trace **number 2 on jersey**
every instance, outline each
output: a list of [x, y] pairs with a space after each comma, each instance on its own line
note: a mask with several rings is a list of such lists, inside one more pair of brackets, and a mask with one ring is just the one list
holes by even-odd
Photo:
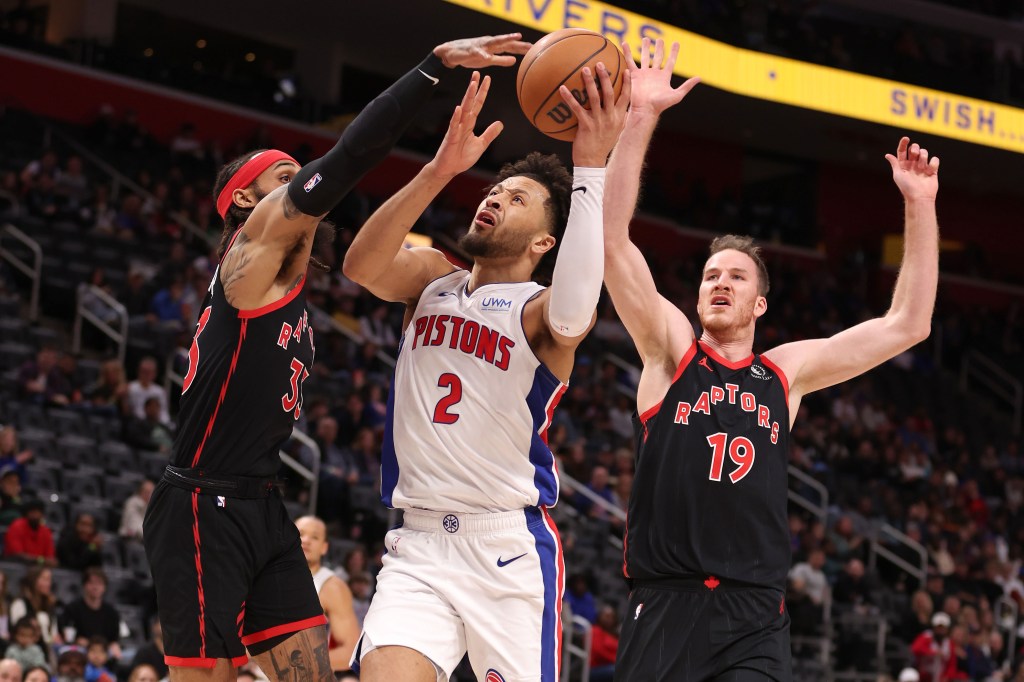
[[443, 373], [438, 380], [438, 387], [450, 389], [448, 394], [441, 398], [436, 405], [434, 410], [433, 419], [433, 423], [445, 424], [449, 425], [457, 422], [460, 416], [459, 414], [449, 412], [449, 409], [461, 401], [462, 397], [462, 386], [460, 378], [456, 375], [451, 373]]
[[754, 463], [755, 457], [755, 451], [753, 443], [746, 437], [738, 436], [728, 443], [728, 434], [721, 432], [706, 437], [713, 450], [709, 479], [713, 481], [720, 481], [722, 474], [726, 449], [730, 458], [738, 466], [729, 475], [730, 480], [735, 484], [745, 477], [750, 471]]

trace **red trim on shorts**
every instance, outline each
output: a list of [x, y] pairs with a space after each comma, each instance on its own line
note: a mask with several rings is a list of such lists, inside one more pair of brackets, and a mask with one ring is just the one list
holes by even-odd
[[200, 659], [206, 659], [205, 602], [203, 583], [203, 573], [201, 561], [201, 548], [198, 513], [198, 493], [193, 491], [192, 496], [193, 528], [193, 536], [195, 553], [194, 557], [197, 577], [197, 590], [199, 610], [198, 627], [200, 638]]
[[564, 592], [565, 575], [564, 556], [559, 533], [555, 524], [546, 507], [540, 507], [546, 525], [555, 538], [558, 550], [557, 573], [556, 581], [557, 585], [557, 600], [556, 604], [557, 624], [557, 639], [555, 665], [555, 678], [559, 679], [562, 659], [563, 627], [561, 615]]
[[[213, 669], [216, 665], [217, 661], [222, 659], [202, 657], [187, 658], [164, 655], [164, 662], [169, 666]], [[232, 667], [237, 667], [245, 664], [249, 660], [246, 655], [230, 659], [230, 663]]]
[[788, 379], [785, 374], [779, 366], [764, 355], [761, 355], [761, 361], [769, 368], [776, 372], [776, 374], [780, 377], [788, 407], [789, 397], [789, 384]]
[[242, 637], [241, 640], [243, 645], [248, 646], [255, 643], [261, 642], [280, 635], [292, 633], [311, 628], [326, 625], [327, 621], [326, 616], [322, 614], [321, 615], [290, 623], [275, 626], [265, 630]]
[[[697, 348], [697, 341], [695, 339], [678, 364], [670, 385], [675, 383], [681, 376], [683, 372], [695, 355]], [[656, 404], [639, 415], [639, 419], [644, 427], [645, 431], [645, 441], [646, 439], [646, 422], [657, 413], [663, 404], [664, 399]]]
[[238, 311], [238, 317], [244, 320], [262, 316], [279, 309], [291, 302], [299, 293], [303, 288], [307, 277], [304, 273], [300, 282], [281, 298], [260, 308]]
[[730, 369], [739, 369], [751, 365], [754, 357], [753, 353], [748, 357], [742, 360], [735, 362], [730, 361], [726, 359], [713, 350], [708, 344], [700, 341], [700, 345], [706, 354], [718, 363]]
[[211, 434], [220, 408], [224, 401], [229, 383], [236, 369], [239, 355], [244, 340], [246, 336], [248, 320], [243, 319], [240, 327], [238, 344], [231, 360], [228, 373], [225, 379], [218, 396], [217, 403], [213, 411], [209, 420], [201, 442], [192, 460], [191, 466], [194, 468], [198, 465], [201, 455], [208, 438]]

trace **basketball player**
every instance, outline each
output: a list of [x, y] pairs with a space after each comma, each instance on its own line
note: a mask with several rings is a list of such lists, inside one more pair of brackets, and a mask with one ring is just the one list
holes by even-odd
[[688, 317], [658, 293], [645, 259], [629, 239], [628, 226], [635, 206], [644, 156], [660, 114], [691, 91], [695, 78], [674, 89], [669, 83], [679, 47], [674, 44], [665, 64], [664, 44], [659, 39], [651, 61], [647, 39], [641, 49], [639, 69], [627, 58], [634, 71], [630, 111], [607, 173], [605, 213], [605, 281], [621, 319], [636, 344], [644, 365], [638, 389], [638, 455], [635, 482], [629, 504], [624, 569], [633, 586], [619, 644], [616, 678], [638, 682], [791, 680], [789, 618], [783, 601], [790, 556], [787, 517], [788, 434], [803, 395], [855, 377], [927, 338], [937, 288], [938, 246], [935, 206], [939, 160], [902, 137], [895, 156], [886, 155], [905, 201], [905, 250], [890, 309], [884, 316], [861, 323], [830, 338], [792, 342], [758, 355], [752, 353], [755, 323], [767, 310], [768, 275], [758, 249], [749, 238], [730, 235], [714, 239], [699, 290], [697, 313], [703, 333], [697, 338]]
[[333, 571], [321, 564], [328, 550], [327, 529], [323, 521], [316, 516], [304, 516], [294, 521], [300, 536], [301, 548], [311, 574], [323, 610], [328, 622], [329, 652], [332, 670], [339, 671], [348, 670], [350, 661], [360, 629], [352, 604], [352, 594], [347, 584], [335, 575]]
[[200, 312], [183, 387], [179, 425], [171, 461], [150, 502], [145, 520], [145, 545], [154, 578], [172, 680], [233, 680], [235, 667], [246, 661], [246, 647], [273, 680], [333, 680], [328, 653], [324, 614], [300, 548], [299, 536], [272, 484], [281, 463], [277, 453], [302, 411], [302, 386], [313, 360], [314, 343], [306, 312], [303, 285], [319, 220], [387, 153], [449, 66], [512, 65], [516, 58], [503, 52], [524, 53], [530, 46], [511, 35], [446, 42], [362, 111], [330, 152], [302, 169], [284, 153], [270, 149], [245, 155], [222, 170], [215, 187], [217, 210], [226, 222], [222, 258]]
[[[601, 203], [606, 159], [621, 129], [628, 97], [628, 80], [616, 102], [608, 72], [598, 65], [599, 84], [588, 70], [583, 74], [589, 102], [600, 102], [592, 112], [582, 109], [563, 86], [562, 97], [581, 120], [572, 149], [574, 172], [571, 176], [555, 157], [536, 154], [504, 167], [482, 201], [461, 245], [476, 261], [471, 271], [456, 268], [440, 252], [428, 248], [402, 249], [408, 231], [449, 180], [473, 166], [503, 125], [495, 121], [478, 137], [472, 132], [490, 84], [486, 77], [456, 109], [438, 153], [411, 182], [373, 214], [356, 237], [345, 258], [345, 273], [381, 298], [406, 303], [406, 324], [389, 404], [382, 460], [382, 497], [387, 506], [405, 509], [403, 526], [387, 534], [384, 562], [355, 656], [364, 682], [431, 682], [448, 679], [466, 652], [479, 680], [557, 680], [561, 630], [559, 616], [564, 579], [559, 537], [546, 508], [557, 501], [558, 485], [553, 456], [546, 444], [546, 429], [571, 372], [575, 349], [593, 324], [602, 278]], [[540, 260], [562, 241], [549, 289], [529, 281]]]

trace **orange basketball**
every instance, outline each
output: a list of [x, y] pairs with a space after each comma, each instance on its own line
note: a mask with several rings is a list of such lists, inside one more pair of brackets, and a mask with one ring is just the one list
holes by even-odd
[[530, 122], [541, 132], [556, 139], [570, 141], [574, 139], [578, 123], [576, 117], [560, 96], [558, 87], [564, 84], [586, 108], [590, 108], [582, 76], [582, 68], [589, 67], [597, 79], [596, 64], [603, 61], [612, 79], [615, 96], [619, 95], [623, 81], [622, 72], [626, 68], [625, 59], [620, 50], [610, 41], [600, 34], [584, 29], [571, 28], [555, 31], [538, 40], [524, 57], [520, 65], [517, 78], [517, 96], [522, 110]]

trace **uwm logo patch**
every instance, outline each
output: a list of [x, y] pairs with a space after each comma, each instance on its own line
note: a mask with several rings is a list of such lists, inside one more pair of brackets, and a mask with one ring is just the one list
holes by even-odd
[[505, 679], [500, 673], [493, 669], [489, 669], [485, 676], [485, 682], [505, 682]]
[[481, 309], [484, 311], [507, 312], [511, 312], [513, 301], [497, 297], [491, 296], [483, 299], [481, 303]]

